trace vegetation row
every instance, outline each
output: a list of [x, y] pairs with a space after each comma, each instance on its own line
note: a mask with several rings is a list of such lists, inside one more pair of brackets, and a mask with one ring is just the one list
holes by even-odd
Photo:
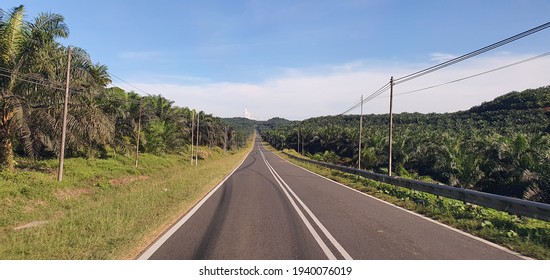
[[[109, 87], [111, 80], [107, 66], [92, 62], [90, 56], [81, 48], [71, 46], [70, 75], [70, 89], [68, 107], [66, 157], [106, 158], [121, 155], [129, 156], [135, 151], [139, 134], [139, 151], [155, 154], [178, 153], [190, 150], [192, 134], [197, 135], [196, 126], [197, 118], [200, 118], [199, 134], [199, 145], [232, 149], [244, 146], [249, 133], [230, 127], [220, 118], [188, 108], [173, 106], [173, 102], [159, 95], [140, 96], [134, 92], [128, 92], [116, 87]], [[48, 159], [57, 157], [60, 149], [65, 89], [68, 63], [68, 47], [63, 46], [58, 40], [69, 37], [69, 30], [62, 15], [51, 13], [42, 13], [32, 20], [25, 20], [25, 8], [21, 5], [8, 11], [0, 10], [0, 170], [11, 172], [16, 168], [16, 158]], [[141, 118], [141, 127], [137, 129]]]
[[[466, 111], [438, 114], [403, 113], [394, 115], [394, 122], [392, 168], [398, 176], [441, 182], [453, 186], [543, 202], [550, 204], [550, 86], [507, 94]], [[357, 167], [361, 152], [361, 168], [387, 174], [389, 142], [388, 138], [389, 116], [385, 115], [365, 115], [363, 121], [362, 148], [359, 152], [359, 115], [326, 116], [295, 122], [278, 119], [273, 119], [260, 124], [261, 135], [265, 140], [278, 149], [293, 149], [317, 160]]]

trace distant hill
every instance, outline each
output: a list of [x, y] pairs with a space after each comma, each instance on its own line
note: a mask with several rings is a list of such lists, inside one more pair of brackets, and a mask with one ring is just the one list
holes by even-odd
[[292, 121], [282, 118], [276, 117], [260, 123], [263, 128], [276, 129], [276, 128], [289, 125], [295, 122], [296, 121]]
[[242, 117], [235, 117], [231, 118], [222, 118], [223, 121], [229, 125], [237, 129], [253, 129], [257, 122], [256, 120], [253, 120]]
[[257, 124], [257, 121], [241, 117], [235, 117], [233, 118], [222, 118], [223, 123], [224, 122], [231, 127], [233, 127], [237, 133], [237, 138], [240, 139], [247, 139], [254, 133], [254, 129]]
[[508, 110], [524, 110], [529, 109], [550, 108], [550, 86], [533, 89], [528, 89], [520, 92], [514, 91], [496, 98], [492, 101], [482, 103], [481, 105], [472, 107], [469, 111], [476, 113], [491, 111]]
[[224, 122], [238, 130], [245, 131], [252, 131], [256, 125], [265, 129], [273, 129], [289, 125], [294, 123], [297, 121], [292, 121], [282, 118], [276, 117], [270, 119], [266, 121], [259, 121], [245, 118], [241, 117], [235, 117], [231, 118], [221, 118]]
[[[402, 113], [394, 115], [395, 126], [422, 125], [452, 128], [457, 129], [467, 123], [476, 123], [476, 127], [480, 125], [489, 123], [498, 133], [505, 134], [516, 132], [532, 133], [538, 131], [545, 131], [550, 132], [550, 125], [547, 121], [550, 117], [550, 86], [533, 89], [527, 89], [520, 92], [514, 91], [498, 97], [491, 101], [485, 102], [466, 111], [439, 114], [435, 113], [426, 114], [416, 113]], [[280, 128], [287, 129], [298, 125], [308, 127], [324, 127], [332, 125], [343, 127], [356, 127], [359, 121], [359, 115], [345, 115], [341, 116], [326, 116], [316, 117], [300, 121], [292, 121], [277, 117], [264, 121], [260, 121], [239, 117], [222, 119], [228, 124], [245, 134], [251, 133], [257, 126], [260, 131], [269, 130], [275, 130]], [[365, 127], [387, 127], [388, 114], [371, 114], [364, 117]], [[531, 110], [528, 114], [520, 110]]]
[[[450, 113], [402, 113], [393, 115], [392, 164], [393, 171], [400, 176], [409, 176], [414, 173], [420, 176], [428, 176], [437, 181], [454, 186], [474, 189], [488, 192], [550, 203], [550, 159], [546, 156], [550, 146], [550, 86], [534, 89], [529, 89], [519, 92], [511, 92], [467, 110]], [[275, 148], [299, 150], [314, 159], [346, 165], [357, 166], [359, 159], [358, 141], [360, 132], [360, 115], [337, 115], [311, 118], [301, 121], [292, 121], [276, 118], [258, 125], [261, 136]], [[386, 174], [388, 163], [388, 134], [389, 114], [368, 114], [363, 116], [362, 122], [363, 126], [361, 155], [361, 164], [363, 168]]]

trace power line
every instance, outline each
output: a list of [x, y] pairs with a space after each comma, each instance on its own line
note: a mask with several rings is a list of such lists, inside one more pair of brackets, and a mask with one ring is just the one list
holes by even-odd
[[[16, 72], [11, 69], [0, 67], [0, 76], [11, 78], [24, 82], [39, 86], [47, 87], [55, 90], [64, 91], [65, 89], [61, 87], [60, 83], [43, 78], [39, 78], [30, 74], [17, 73], [15, 76], [11, 76]], [[140, 100], [127, 99], [117, 98], [109, 95], [109, 100], [116, 101], [120, 101], [133, 103], [138, 104]], [[74, 89], [70, 89], [70, 94], [83, 94], [86, 92]], [[147, 95], [151, 96], [150, 94]]]
[[[546, 23], [508, 38], [469, 53], [461, 56], [436, 65], [413, 73], [393, 80], [393, 85], [395, 85], [409, 81], [436, 71], [481, 54], [512, 42], [550, 27], [550, 22]], [[496, 71], [545, 56], [549, 54], [543, 54], [543, 55], [523, 61], [474, 75], [439, 85], [434, 86], [413, 91], [412, 92], [424, 90], [460, 81], [492, 72]], [[356, 109], [362, 104], [368, 102], [382, 94], [390, 88], [390, 83], [387, 83], [381, 88], [370, 95], [361, 102], [354, 105], [340, 115], [346, 114]], [[402, 93], [401, 95], [406, 93]]]
[[344, 115], [351, 111], [352, 111], [359, 107], [360, 103], [359, 103], [357, 104], [356, 104], [351, 107], [347, 110], [340, 114], [340, 115]]
[[491, 50], [502, 46], [522, 38], [538, 32], [547, 28], [550, 27], [550, 22], [541, 25], [508, 38], [495, 43], [474, 51], [453, 59], [447, 61], [425, 69], [418, 71], [408, 75], [395, 79], [395, 84], [398, 84], [406, 82], [436, 71], [452, 65], [465, 60], [476, 56]]
[[110, 72], [108, 72], [109, 75], [119, 80], [135, 89], [147, 95], [151, 96], [152, 94], [149, 93], [126, 81]]
[[[11, 75], [14, 71], [7, 68], [0, 67], [0, 76], [11, 78], [24, 82], [40, 86], [48, 87], [55, 90], [64, 91], [64, 88], [52, 86], [57, 83], [46, 79], [42, 79], [35, 81], [28, 79], [23, 78], [18, 76], [25, 76], [35, 78], [31, 76], [33, 74], [17, 74], [15, 77]], [[115, 97], [111, 95], [107, 95], [107, 101], [117, 101], [134, 104], [139, 104], [141, 99], [121, 98]], [[84, 94], [86, 92], [72, 89], [68, 93], [77, 94]], [[154, 112], [160, 114], [162, 109], [160, 108], [155, 108]], [[209, 123], [200, 125], [200, 127], [205, 127], [209, 125]], [[9, 74], [1, 73], [2, 71]], [[154, 96], [149, 95], [150, 98]], [[209, 114], [203, 113], [209, 115]]]
[[390, 83], [388, 83], [374, 93], [369, 96], [363, 100], [363, 103], [367, 102], [377, 97], [385, 92], [390, 89]]
[[14, 78], [14, 79], [29, 83], [40, 86], [48, 87], [52, 89], [59, 90], [64, 90], [63, 88], [57, 87], [56, 88], [55, 83], [51, 83], [53, 82], [47, 80], [43, 80], [33, 81], [27, 78], [27, 79], [20, 77], [12, 77], [8, 71], [7, 74], [0, 73], [0, 77], [1, 76], [9, 78]]
[[[14, 73], [14, 71], [7, 68], [0, 67], [0, 76], [11, 78], [24, 82], [39, 86], [47, 87], [54, 90], [64, 91], [65, 89], [59, 86], [56, 86], [57, 82], [53, 82], [53, 81], [42, 78], [38, 79], [30, 74], [23, 74], [19, 73], [15, 76], [9, 75]], [[123, 98], [119, 98], [111, 95], [106, 95], [107, 97], [106, 99], [110, 101], [116, 101], [134, 104], [140, 104], [140, 99]], [[70, 89], [70, 94], [84, 94], [87, 92], [74, 89]], [[155, 113], [160, 114], [162, 109], [160, 108], [155, 108]], [[150, 98], [154, 96], [147, 93]]]
[[427, 87], [396, 94], [396, 96], [400, 96], [405, 94], [417, 92], [435, 88], [446, 85], [462, 81], [483, 75], [501, 70], [518, 65], [524, 63], [544, 57], [550, 55], [550, 52], [546, 52], [546, 53], [533, 57], [526, 59], [510, 64], [496, 68], [486, 71], [465, 77], [447, 82]]
[[374, 92], [366, 98], [352, 106], [352, 107], [340, 114], [340, 115], [344, 115], [354, 110], [363, 104], [375, 98], [380, 95], [386, 91], [390, 88], [390, 83], [388, 83], [386, 84]]
[[[39, 73], [30, 73], [26, 74], [22, 73], [16, 73], [14, 70], [2, 67], [0, 67], [0, 72], [0, 76], [6, 77], [25, 82], [35, 85], [40, 86], [47, 87], [51, 89], [63, 91], [66, 90], [61, 86], [63, 86], [61, 82], [53, 81], [42, 77], [38, 77]], [[70, 89], [70, 93], [75, 94], [84, 94], [85, 91], [80, 90], [74, 89]], [[2, 72], [7, 73], [7, 74], [1, 73]], [[15, 74], [15, 76], [12, 75]]]
[[[51, 89], [62, 91], [66, 90], [58, 86], [57, 88], [55, 85], [57, 83], [44, 79], [42, 79], [35, 81], [21, 77], [17, 77], [20, 75], [20, 76], [24, 76], [26, 75], [18, 74], [19, 75], [14, 77], [10, 75], [2, 73], [0, 73], [0, 77], [1, 76], [9, 78], [13, 78], [17, 80], [39, 86], [47, 87]], [[138, 103], [139, 103], [139, 100], [135, 100], [131, 99], [128, 100], [120, 98], [109, 96], [110, 100], [119, 101]], [[84, 94], [85, 92], [74, 89], [70, 89], [69, 93], [76, 94]], [[9, 71], [1, 70], [0, 68], [0, 71], [4, 71], [5, 72], [10, 73]]]

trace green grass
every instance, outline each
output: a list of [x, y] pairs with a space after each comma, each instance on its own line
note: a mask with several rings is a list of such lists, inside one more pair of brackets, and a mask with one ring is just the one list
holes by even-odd
[[[455, 200], [374, 181], [346, 173], [293, 159], [271, 148], [271, 150], [277, 153], [282, 157], [300, 166], [360, 191], [441, 222], [464, 231], [498, 244], [530, 257], [538, 259], [550, 259], [550, 223], [544, 221], [512, 215], [496, 210], [470, 204]], [[301, 156], [294, 151], [284, 150], [287, 152], [299, 157]], [[267, 143], [263, 144], [268, 147]]]
[[[139, 167], [135, 168], [133, 159], [124, 157], [105, 159], [89, 159], [75, 158], [66, 160], [63, 183], [58, 183], [56, 173], [57, 161], [53, 160], [21, 164], [16, 173], [0, 173], [0, 259], [132, 259], [181, 215], [189, 209], [229, 173], [243, 158], [250, 148], [233, 153], [225, 154], [219, 149], [212, 149], [207, 160], [199, 160], [199, 167], [191, 166], [187, 155], [175, 155], [157, 156], [146, 154], [141, 155]], [[38, 226], [16, 229], [32, 222], [46, 222]]]

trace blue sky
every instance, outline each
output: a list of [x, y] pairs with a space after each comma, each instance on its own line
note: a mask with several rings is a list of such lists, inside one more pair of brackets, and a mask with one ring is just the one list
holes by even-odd
[[[39, 12], [54, 12], [64, 15], [71, 32], [70, 38], [62, 43], [86, 48], [94, 61], [107, 65], [111, 73], [152, 94], [161, 94], [176, 101], [176, 105], [197, 108], [222, 117], [242, 116], [245, 108], [258, 120], [277, 116], [295, 119], [340, 113], [352, 105], [363, 94], [367, 95], [386, 83], [391, 75], [398, 76], [419, 70], [448, 58], [466, 53], [549, 21], [550, 1], [509, 0], [489, 1], [228, 1], [105, 1], [20, 1], [4, 0], [0, 7], [5, 10], [23, 3], [27, 10], [27, 19], [31, 19]], [[542, 59], [512, 69], [485, 76], [472, 83], [466, 83], [433, 93], [412, 95], [396, 105], [397, 111], [441, 112], [463, 110], [509, 91], [550, 84], [547, 75], [536, 76], [550, 65], [548, 59]], [[477, 58], [428, 77], [421, 83], [403, 84], [403, 91], [450, 80], [514, 62], [518, 60], [550, 51], [550, 28]], [[385, 100], [369, 106], [367, 112], [384, 113]], [[114, 78], [114, 85], [134, 89]]]

